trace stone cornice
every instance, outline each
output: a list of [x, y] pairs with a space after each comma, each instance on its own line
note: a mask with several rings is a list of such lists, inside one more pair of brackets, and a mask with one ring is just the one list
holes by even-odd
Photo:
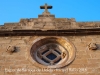
[[75, 29], [61, 30], [13, 30], [9, 31], [11, 30], [3, 31], [1, 29], [0, 34], [1, 38], [3, 36], [76, 36], [89, 35], [100, 35], [100, 28], [96, 28], [94, 29]]

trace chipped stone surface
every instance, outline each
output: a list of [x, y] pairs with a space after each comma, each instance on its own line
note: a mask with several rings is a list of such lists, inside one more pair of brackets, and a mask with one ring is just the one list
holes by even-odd
[[50, 30], [48, 29], [52, 30], [59, 29], [59, 30], [66, 29], [64, 30], [69, 29], [84, 29], [88, 28], [86, 29], [90, 28], [88, 29], [95, 28], [100, 28], [100, 22], [76, 22], [74, 18], [69, 19], [67, 18], [58, 18], [47, 16], [42, 16], [41, 18], [41, 16], [38, 18], [25, 19], [21, 19], [20, 22], [16, 23], [5, 23], [4, 25], [0, 26], [0, 30], [14, 30], [18, 29], [16, 30], [21, 29], [33, 29], [34, 30], [39, 29], [40, 30], [45, 29]]
[[69, 29], [86, 29], [90, 28], [88, 29], [95, 28], [100, 28], [100, 22], [76, 22], [74, 18], [74, 21], [73, 19], [61, 18], [54, 18], [48, 17], [42, 18], [44, 17], [41, 18], [40, 16], [39, 18], [29, 19], [21, 19], [19, 23], [5, 23], [4, 25], [0, 26], [0, 30], [14, 30], [18, 29], [16, 30], [21, 29], [33, 29], [34, 30], [39, 29], [40, 30], [45, 29], [49, 30], [50, 28], [50, 30], [61, 29], [66, 29], [64, 30]]

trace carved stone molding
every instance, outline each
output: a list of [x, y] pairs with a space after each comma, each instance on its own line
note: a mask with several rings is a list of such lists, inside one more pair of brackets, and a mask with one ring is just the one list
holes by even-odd
[[66, 38], [62, 37], [41, 37], [37, 38], [37, 39], [32, 42], [34, 43], [30, 46], [30, 50], [26, 50], [28, 51], [28, 59], [36, 66], [42, 68], [60, 68], [66, 66], [72, 62], [75, 58], [75, 55], [76, 53], [74, 45]]
[[90, 51], [91, 50], [97, 50], [98, 47], [97, 47], [96, 43], [91, 43], [88, 45]]
[[12, 45], [8, 46], [6, 52], [10, 53], [10, 54], [14, 53], [18, 51], [18, 47], [14, 46], [10, 46]]

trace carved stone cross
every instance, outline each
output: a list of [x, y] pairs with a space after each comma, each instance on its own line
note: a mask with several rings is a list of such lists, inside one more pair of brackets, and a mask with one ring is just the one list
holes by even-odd
[[48, 12], [48, 9], [52, 9], [52, 6], [48, 6], [46, 2], [44, 6], [40, 6], [41, 9], [45, 9], [45, 12]]

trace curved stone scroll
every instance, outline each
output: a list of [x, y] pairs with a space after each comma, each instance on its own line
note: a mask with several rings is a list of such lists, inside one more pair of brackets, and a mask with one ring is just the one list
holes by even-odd
[[90, 43], [89, 46], [89, 50], [97, 50], [98, 47], [97, 47], [96, 43]]
[[6, 52], [10, 53], [10, 54], [14, 53], [18, 51], [18, 47], [14, 46], [8, 46]]

